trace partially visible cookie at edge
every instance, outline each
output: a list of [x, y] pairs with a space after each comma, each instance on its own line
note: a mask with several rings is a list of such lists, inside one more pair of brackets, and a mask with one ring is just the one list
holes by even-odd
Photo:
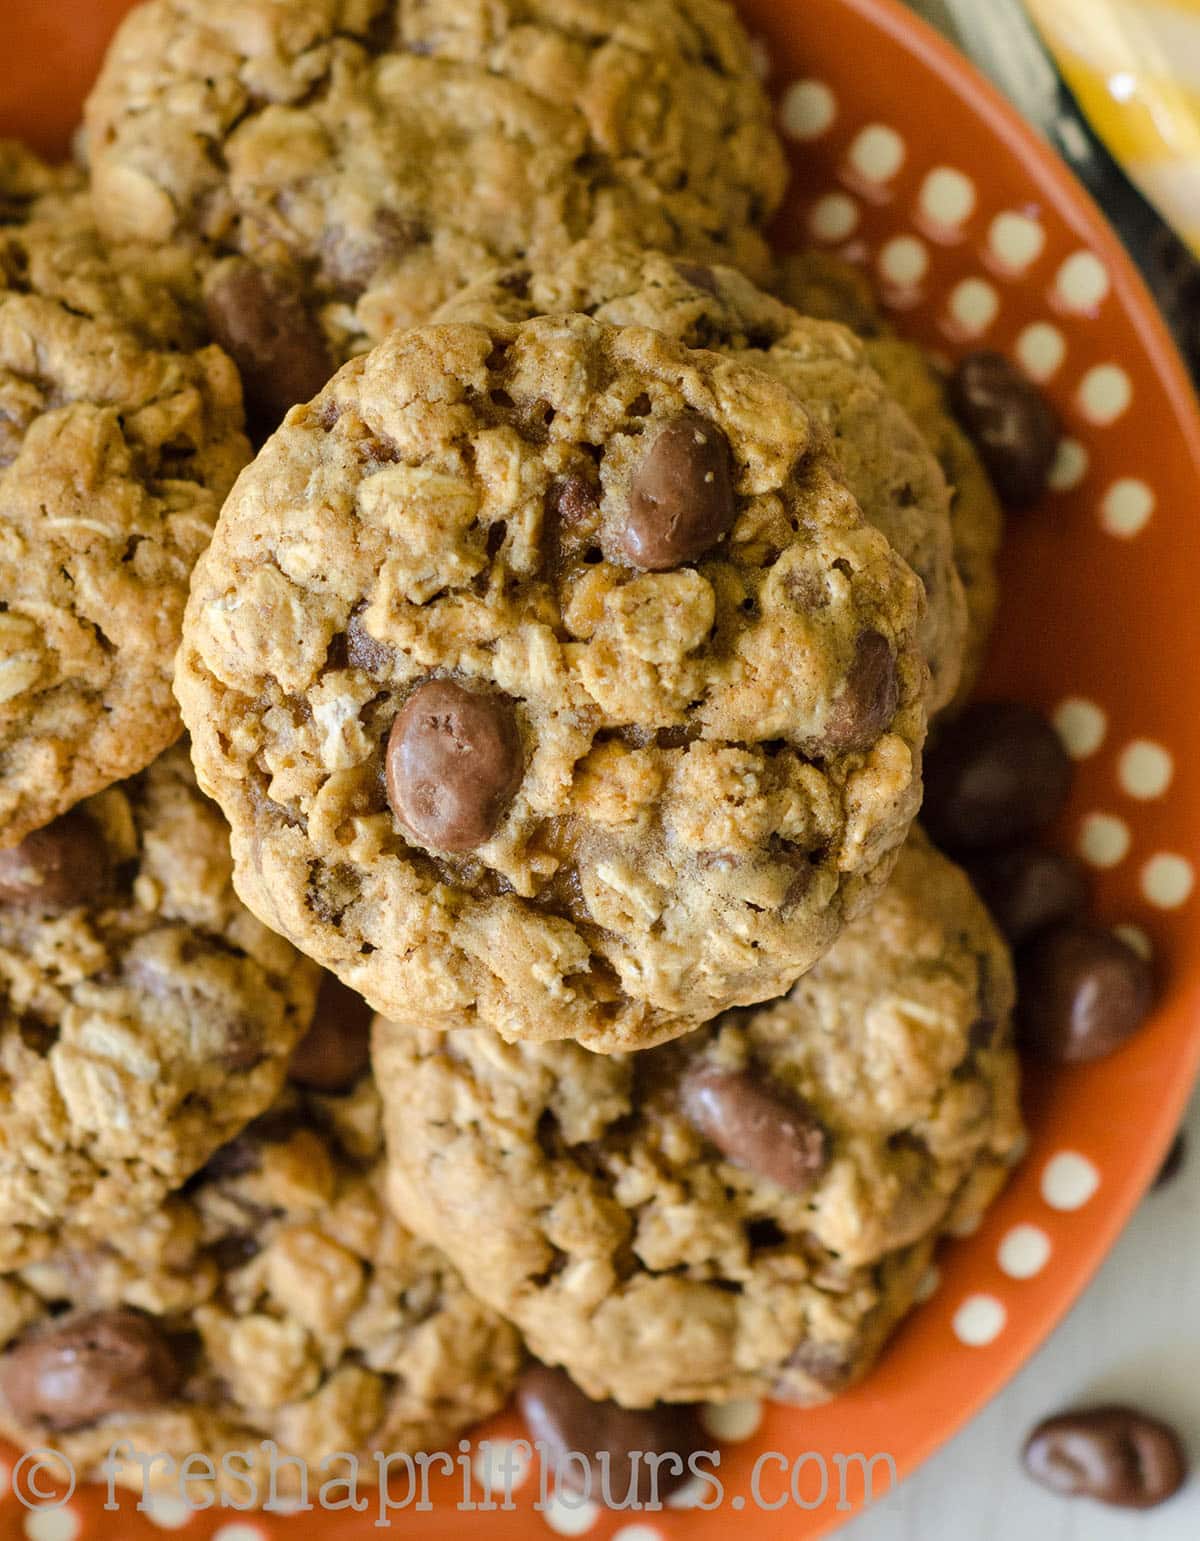
[[599, 1049], [636, 1048], [787, 988], [883, 883], [918, 803], [927, 677], [916, 639], [923, 596], [913, 572], [863, 519], [820, 433], [793, 395], [764, 373], [640, 328], [617, 329], [575, 315], [501, 327], [438, 326], [401, 333], [346, 366], [314, 404], [296, 410], [239, 482], [194, 582], [176, 681], [200, 778], [231, 819], [239, 891], [254, 910], [384, 1012], [420, 1003], [433, 1015], [469, 1015], [511, 1037], [574, 1037]]
[[27, 152], [0, 149], [0, 848], [9, 846], [98, 790], [143, 768], [182, 731], [170, 680], [192, 564], [208, 542], [221, 501], [250, 453], [242, 428], [241, 386], [230, 359], [205, 342], [202, 302], [193, 258], [181, 248], [110, 248], [95, 233], [88, 200], [70, 171], [38, 173]]
[[968, 624], [961, 678], [954, 705], [961, 705], [970, 694], [982, 668], [999, 600], [997, 560], [1004, 533], [1004, 514], [998, 497], [971, 442], [949, 411], [943, 378], [920, 347], [895, 335], [881, 313], [867, 277], [856, 266], [816, 250], [787, 256], [780, 264], [779, 292], [788, 303], [806, 314], [843, 323], [862, 335], [871, 364], [922, 433], [940, 463], [953, 494], [951, 512], [954, 554], [966, 599]]
[[143, 1219], [220, 1145], [268, 1106], [282, 1085], [289, 1055], [312, 1018], [319, 971], [247, 913], [232, 891], [228, 832], [218, 811], [197, 790], [185, 747], [180, 744], [132, 780], [107, 789], [0, 856], [0, 1267], [13, 1267], [48, 1250], [64, 1236], [91, 1236]]
[[841, 325], [804, 318], [730, 267], [681, 261], [631, 245], [587, 239], [545, 268], [516, 264], [484, 277], [451, 298], [434, 318], [441, 321], [516, 322], [542, 314], [582, 312], [608, 324], [649, 326], [690, 346], [714, 349], [766, 370], [793, 390], [813, 417], [830, 431], [839, 464], [868, 521], [881, 530], [921, 579], [927, 595], [920, 639], [931, 673], [930, 711], [938, 711], [956, 695], [966, 640], [967, 613], [951, 530], [951, 492], [933, 451], [872, 368], [864, 345]]
[[589, 1394], [643, 1407], [657, 1401], [772, 1396], [798, 1402], [818, 1401], [850, 1385], [869, 1367], [894, 1323], [911, 1307], [937, 1236], [977, 1221], [1020, 1153], [1022, 1130], [1010, 1019], [1015, 989], [1007, 948], [964, 875], [914, 831], [882, 896], [785, 998], [762, 1008], [735, 1012], [675, 1042], [635, 1055], [593, 1056], [571, 1044], [504, 1045], [486, 1033], [375, 1021], [374, 1057], [385, 1106], [392, 1199], [401, 1218], [456, 1259], [470, 1288], [518, 1323], [538, 1358], [563, 1365]]
[[277, 421], [292, 402], [310, 398], [333, 366], [396, 328], [421, 322], [462, 283], [500, 262], [524, 255], [546, 261], [582, 235], [618, 236], [767, 273], [771, 260], [763, 231], [784, 192], [785, 162], [744, 29], [727, 0], [440, 0], [435, 6], [363, 0], [152, 0], [134, 9], [118, 32], [87, 108], [87, 141], [97, 218], [110, 236], [197, 242], [222, 262], [209, 287], [215, 315], [230, 325], [218, 338], [242, 357]]
[[[114, 1461], [116, 1480], [130, 1487], [181, 1493], [177, 1462], [204, 1454], [217, 1469], [217, 1490], [238, 1507], [262, 1506], [274, 1482], [279, 1496], [300, 1496], [295, 1456], [307, 1465], [311, 1483], [347, 1475], [346, 1461], [333, 1456], [442, 1450], [507, 1399], [522, 1360], [517, 1331], [468, 1294], [451, 1263], [392, 1219], [385, 1205], [378, 1097], [368, 1076], [339, 1096], [319, 1096], [286, 1089], [269, 1111], [213, 1154], [206, 1166], [150, 1218], [0, 1275], [0, 1432], [24, 1447], [53, 1446], [81, 1477], [98, 1475], [112, 1447], [123, 1444]], [[196, 1502], [212, 1503], [214, 1484], [198, 1476]], [[146, 1471], [138, 1454], [157, 1457]], [[279, 1446], [274, 1463], [263, 1442]]]

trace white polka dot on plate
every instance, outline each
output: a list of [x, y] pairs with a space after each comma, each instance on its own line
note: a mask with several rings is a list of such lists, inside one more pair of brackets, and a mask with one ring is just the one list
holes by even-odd
[[1094, 1195], [1100, 1184], [1100, 1173], [1088, 1158], [1077, 1152], [1063, 1151], [1055, 1155], [1046, 1163], [1041, 1176], [1041, 1192], [1044, 1200], [1053, 1209], [1068, 1212], [1082, 1208]]
[[82, 1529], [82, 1523], [79, 1515], [68, 1506], [55, 1509], [35, 1511], [26, 1516], [23, 1528], [28, 1541], [75, 1541]]
[[485, 1491], [491, 1493], [516, 1492], [527, 1479], [531, 1466], [531, 1456], [521, 1444], [508, 1440], [482, 1440], [478, 1445], [472, 1464], [473, 1474]]
[[886, 125], [871, 124], [861, 130], [851, 144], [848, 154], [849, 163], [854, 172], [870, 183], [885, 183], [895, 176], [903, 163], [906, 154], [903, 140], [896, 130]]
[[957, 284], [951, 292], [948, 303], [949, 314], [957, 330], [967, 337], [978, 337], [990, 327], [999, 311], [1000, 300], [995, 288], [985, 280], [978, 278], [967, 278]]
[[1079, 388], [1079, 405], [1086, 417], [1097, 426], [1108, 426], [1126, 411], [1132, 399], [1132, 384], [1126, 371], [1117, 364], [1096, 365], [1085, 374]]
[[[305, 1498], [297, 1494], [285, 1494], [279, 1496], [271, 1503], [269, 1512], [274, 1515], [290, 1516], [306, 1511], [306, 1502]], [[307, 1507], [313, 1507], [309, 1503]], [[263, 1541], [267, 1541], [264, 1536]]]
[[1159, 853], [1146, 862], [1141, 873], [1141, 890], [1146, 899], [1158, 908], [1171, 909], [1180, 906], [1189, 898], [1194, 888], [1195, 876], [1192, 864], [1183, 856], [1173, 853]]
[[1101, 261], [1091, 251], [1078, 251], [1063, 261], [1055, 277], [1055, 294], [1060, 303], [1069, 310], [1079, 312], [1093, 312], [1108, 294], [1110, 282], [1108, 273]]
[[997, 1257], [1000, 1268], [1010, 1277], [1022, 1280], [1032, 1278], [1042, 1271], [1051, 1256], [1051, 1241], [1042, 1229], [1030, 1224], [1019, 1224], [1006, 1233], [999, 1246]]
[[1096, 868], [1106, 869], [1118, 866], [1128, 853], [1132, 838], [1128, 825], [1117, 816], [1099, 812], [1087, 815], [1081, 823], [1077, 846], [1080, 856]]
[[195, 1511], [179, 1496], [168, 1494], [154, 1494], [144, 1499], [146, 1517], [155, 1527], [166, 1530], [174, 1530], [182, 1528], [189, 1523]]
[[902, 235], [893, 238], [884, 244], [878, 255], [878, 268], [885, 281], [892, 285], [903, 288], [915, 285], [924, 277], [929, 265], [928, 251], [923, 242], [912, 236]]
[[795, 81], [784, 93], [781, 106], [781, 123], [784, 133], [796, 140], [804, 141], [818, 138], [830, 128], [836, 117], [837, 105], [833, 92], [826, 83], [813, 79]]
[[697, 1507], [702, 1502], [712, 1501], [713, 1493], [712, 1484], [708, 1479], [698, 1476], [692, 1476], [665, 1499], [667, 1508], [685, 1510]]
[[1142, 958], [1146, 961], [1151, 961], [1153, 957], [1153, 945], [1149, 936], [1142, 927], [1128, 923], [1124, 923], [1113, 926], [1113, 933]]
[[1156, 500], [1153, 491], [1145, 482], [1135, 478], [1120, 478], [1112, 483], [1106, 492], [1100, 506], [1100, 520], [1102, 528], [1108, 533], [1119, 538], [1130, 538], [1138, 534], [1145, 526], [1154, 510]]
[[949, 167], [938, 167], [928, 172], [922, 183], [918, 198], [920, 211], [934, 226], [950, 229], [961, 225], [970, 215], [975, 207], [976, 191], [973, 181], [959, 170]]
[[809, 211], [808, 220], [810, 232], [815, 240], [827, 243], [839, 242], [848, 238], [856, 229], [859, 219], [859, 210], [856, 201], [846, 194], [832, 191], [816, 200]]
[[613, 1533], [612, 1541], [663, 1541], [663, 1536], [661, 1531], [645, 1524], [635, 1524], [624, 1527]]
[[1051, 378], [1062, 364], [1066, 351], [1066, 341], [1061, 331], [1049, 322], [1035, 322], [1023, 329], [1016, 341], [1015, 350], [1018, 361], [1027, 374], [1036, 381], [1042, 382]]
[[1102, 708], [1092, 701], [1078, 697], [1069, 697], [1060, 702], [1053, 715], [1053, 723], [1069, 755], [1076, 759], [1086, 758], [1096, 753], [1103, 743], [1107, 730], [1107, 718]]
[[214, 1533], [211, 1541], [267, 1541], [264, 1531], [257, 1526], [240, 1523], [223, 1526]]
[[761, 1424], [763, 1413], [762, 1402], [757, 1399], [741, 1399], [722, 1404], [707, 1403], [702, 1410], [701, 1417], [704, 1426], [716, 1439], [729, 1442], [740, 1442], [751, 1438]]
[[1088, 470], [1089, 460], [1088, 452], [1083, 444], [1072, 438], [1063, 438], [1058, 443], [1054, 460], [1047, 477], [1048, 486], [1054, 491], [1061, 492], [1072, 490], [1081, 483]]
[[953, 1320], [953, 1330], [962, 1343], [972, 1347], [985, 1346], [994, 1341], [1002, 1331], [1007, 1319], [1005, 1307], [996, 1297], [985, 1294], [976, 1294], [965, 1299], [955, 1313]]
[[1045, 243], [1045, 234], [1041, 224], [1028, 216], [1010, 210], [996, 216], [989, 227], [988, 246], [992, 258], [1004, 269], [1012, 273], [1022, 272], [1032, 264], [1040, 255]]
[[582, 1536], [595, 1525], [601, 1513], [600, 1507], [596, 1503], [574, 1494], [556, 1492], [549, 1499], [543, 1512], [545, 1523], [557, 1534], [565, 1536]]
[[1122, 752], [1118, 762], [1117, 772], [1120, 785], [1130, 796], [1142, 800], [1154, 799], [1163, 795], [1170, 785], [1174, 772], [1174, 761], [1170, 752], [1163, 746], [1153, 741], [1140, 739], [1130, 742]]
[[914, 1300], [918, 1303], [923, 1303], [931, 1299], [938, 1289], [941, 1283], [941, 1276], [940, 1271], [935, 1265], [931, 1265], [918, 1283], [914, 1292]]

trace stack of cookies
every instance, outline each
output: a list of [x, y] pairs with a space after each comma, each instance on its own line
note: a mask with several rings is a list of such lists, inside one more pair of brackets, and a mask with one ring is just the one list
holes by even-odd
[[[521, 1376], [531, 1426], [567, 1444], [608, 1417], [593, 1401], [648, 1411], [638, 1437], [685, 1439], [693, 1403], [754, 1396], [820, 1401], [861, 1376], [917, 1295], [939, 1236], [978, 1219], [1021, 1146], [1009, 949], [964, 875], [917, 828], [926, 732], [971, 690], [992, 621], [1001, 508], [974, 446], [1011, 470], [1015, 419], [1027, 488], [1045, 476], [1054, 423], [1019, 381], [958, 379], [966, 437], [928, 360], [889, 332], [854, 273], [810, 255], [775, 266], [763, 232], [783, 193], [784, 164], [748, 41], [723, 0], [147, 0], [118, 32], [88, 108], [81, 167], [50, 170], [15, 146], [0, 153], [0, 1433], [96, 1469], [115, 1440], [166, 1454], [255, 1452], [266, 1438], [316, 1466], [331, 1451], [438, 1450], [506, 1401]], [[121, 1479], [156, 1482], [134, 1459]]]

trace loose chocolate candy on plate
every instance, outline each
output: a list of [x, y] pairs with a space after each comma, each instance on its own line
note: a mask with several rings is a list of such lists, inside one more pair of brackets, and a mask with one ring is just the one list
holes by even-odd
[[1038, 1424], [1026, 1443], [1023, 1457], [1026, 1470], [1041, 1484], [1063, 1495], [1088, 1497], [1108, 1505], [1145, 1510], [1165, 1502], [1181, 1487], [1186, 1475], [1186, 1459], [1178, 1435], [1171, 1427], [1128, 1406], [1113, 1405], [1057, 1415]]
[[1186, 1133], [1182, 1130], [1175, 1138], [1154, 1181], [1153, 1188], [1157, 1190], [1173, 1182], [1182, 1170], [1187, 1161], [1188, 1143]]
[[988, 854], [969, 864], [969, 873], [976, 888], [1002, 933], [1015, 948], [1046, 927], [1067, 920], [1080, 919], [1087, 909], [1087, 882], [1080, 864], [1068, 855], [1034, 846], [1023, 846]]
[[1018, 959], [1018, 1035], [1023, 1046], [1033, 1054], [1052, 1063], [1086, 1062], [1103, 1057], [1118, 1049], [1144, 1023], [1153, 1002], [1153, 977], [1148, 963], [1111, 931], [1091, 924], [1068, 922], [1041, 933], [1030, 942]]
[[525, 1374], [517, 1390], [518, 1405], [533, 1440], [545, 1444], [547, 1457], [564, 1485], [601, 1503], [609, 1499], [618, 1507], [635, 1488], [637, 1501], [643, 1505], [664, 1499], [690, 1477], [689, 1460], [705, 1443], [695, 1408], [689, 1404], [660, 1404], [648, 1409], [627, 1409], [612, 1401], [593, 1401], [561, 1370], [537, 1364]]
[[970, 354], [960, 362], [949, 383], [949, 398], [952, 409], [975, 446], [1000, 497], [1007, 507], [1020, 510], [1035, 502], [1045, 490], [1058, 445], [1059, 427], [1054, 411], [1039, 389], [1003, 355], [987, 351]]
[[1017, 702], [976, 703], [943, 727], [926, 758], [923, 821], [933, 840], [950, 852], [970, 852], [1015, 844], [1052, 822], [1065, 804], [1071, 781], [1071, 763], [1053, 727], [1034, 709]]

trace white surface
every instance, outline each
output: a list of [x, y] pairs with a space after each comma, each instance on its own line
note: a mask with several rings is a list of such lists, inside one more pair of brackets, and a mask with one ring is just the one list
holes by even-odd
[[1167, 1187], [1147, 1197], [1091, 1288], [1032, 1363], [974, 1422], [903, 1486], [839, 1533], [840, 1541], [1196, 1541], [1200, 1534], [1200, 1472], [1176, 1499], [1156, 1511], [1134, 1514], [1059, 1499], [1033, 1485], [1020, 1470], [1019, 1454], [1024, 1435], [1040, 1418], [1073, 1405], [1109, 1400], [1131, 1401], [1175, 1423], [1186, 1436], [1194, 1463], [1200, 1469], [1200, 1102], [1198, 1098], [1191, 1112], [1189, 1158], [1181, 1174]]

